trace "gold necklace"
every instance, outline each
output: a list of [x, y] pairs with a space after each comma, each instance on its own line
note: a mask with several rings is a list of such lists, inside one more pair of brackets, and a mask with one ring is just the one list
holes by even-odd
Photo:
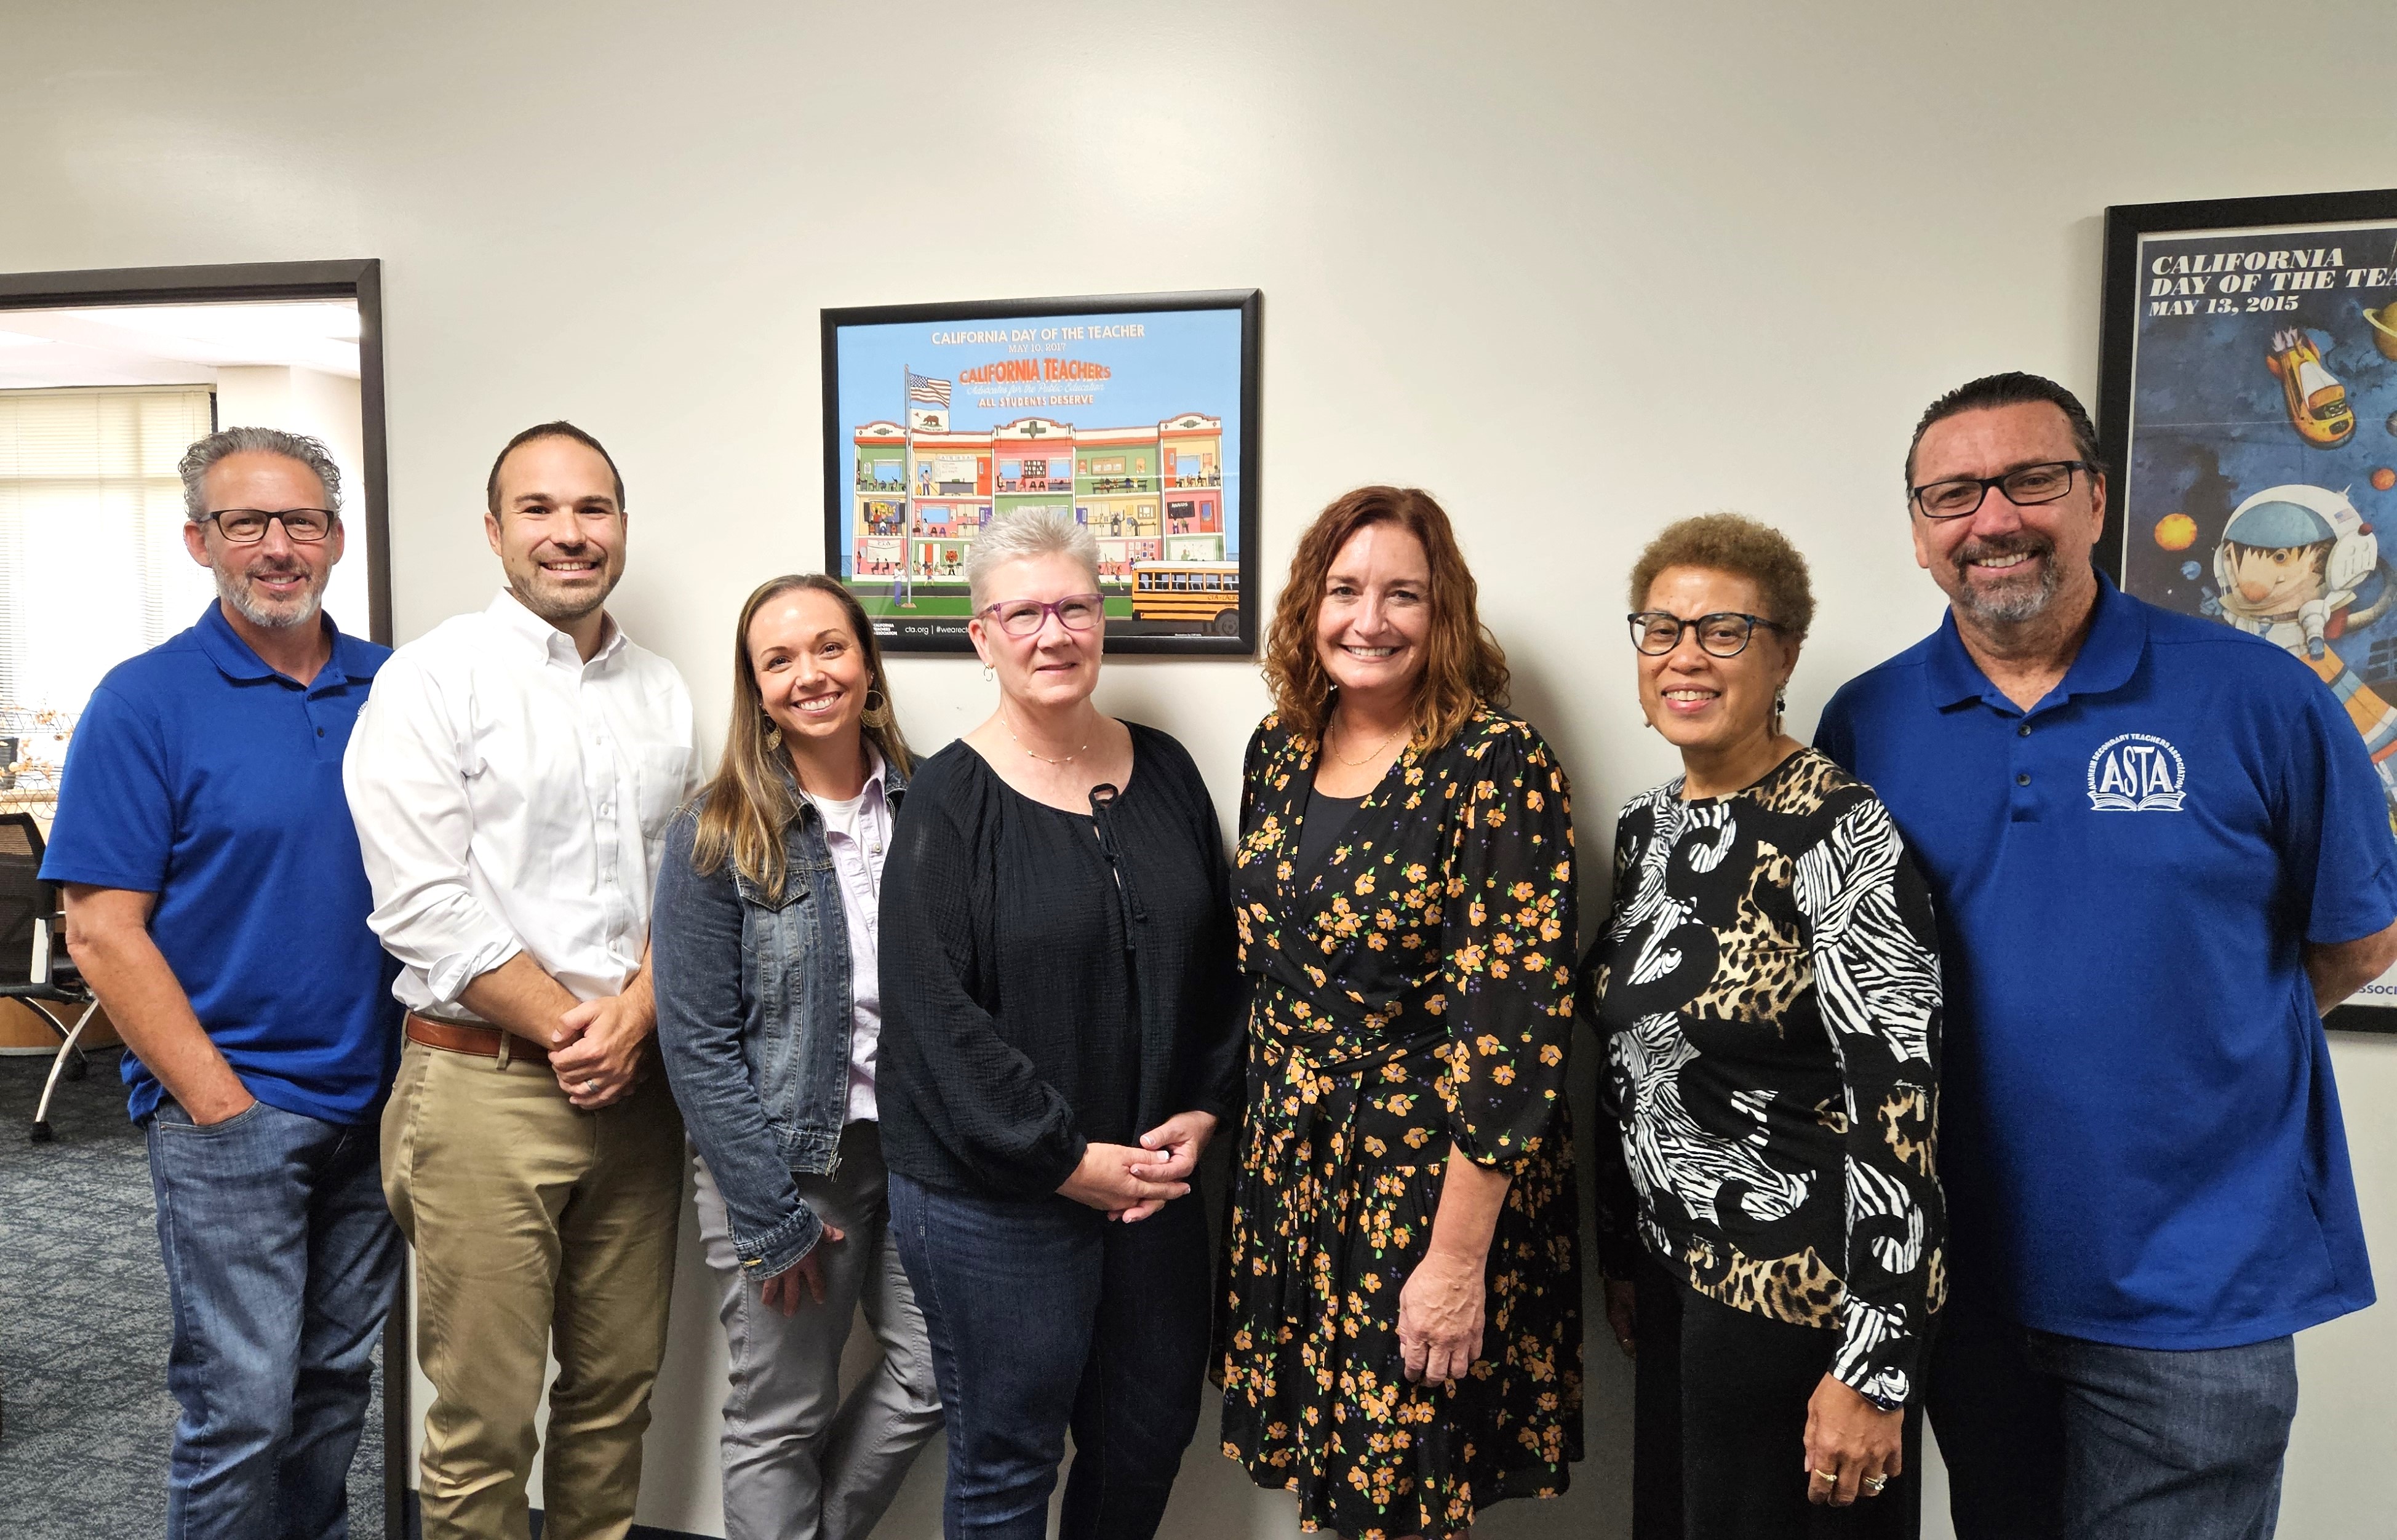
[[1072, 763], [1077, 755], [1086, 753], [1091, 745], [1087, 742], [1073, 755], [1068, 755], [1061, 758], [1054, 758], [1038, 753], [1023, 743], [1002, 715], [1002, 726], [1009, 733], [1011, 740], [1030, 757], [1052, 766], [1060, 766]]
[[1359, 768], [1371, 762], [1387, 749], [1391, 743], [1406, 730], [1407, 724], [1402, 723], [1399, 729], [1393, 730], [1364, 757], [1353, 760], [1349, 759], [1332, 747], [1327, 734], [1324, 747], [1340, 762], [1352, 768]]

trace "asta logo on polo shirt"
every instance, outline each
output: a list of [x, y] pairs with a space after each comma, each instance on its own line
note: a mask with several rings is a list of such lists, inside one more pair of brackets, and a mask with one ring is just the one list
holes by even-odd
[[2087, 788], [2093, 810], [2182, 810], [2185, 765], [2181, 755], [2167, 740], [2149, 734], [2130, 731], [2109, 740], [2092, 756], [2087, 773]]

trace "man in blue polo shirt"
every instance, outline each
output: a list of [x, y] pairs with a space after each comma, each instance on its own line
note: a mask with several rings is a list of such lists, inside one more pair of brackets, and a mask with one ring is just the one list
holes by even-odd
[[133, 1119], [146, 1126], [162, 1254], [175, 1306], [168, 1383], [181, 1409], [168, 1474], [168, 1536], [313, 1537], [346, 1533], [346, 1476], [367, 1412], [372, 1348], [389, 1306], [401, 1251], [379, 1184], [378, 1120], [399, 1052], [391, 965], [366, 921], [372, 903], [341, 782], [343, 750], [386, 649], [341, 634], [320, 609], [321, 594], [343, 549], [338, 470], [318, 441], [269, 429], [234, 427], [196, 442], [181, 461], [190, 554], [214, 571], [221, 596], [191, 629], [110, 671], [93, 695], [72, 739], [43, 878], [65, 884], [68, 947], [129, 1049], [123, 1065]]
[[2356, 730], [2310, 669], [2270, 642], [2129, 598], [2091, 568], [2108, 489], [2089, 419], [2071, 394], [2040, 377], [2007, 373], [1972, 382], [1935, 402], [1917, 427], [1907, 475], [1915, 555], [1951, 601], [1938, 632], [1842, 688], [1823, 715], [1817, 744], [1879, 792], [1932, 885], [1941, 918], [1948, 1017], [1940, 1165], [1950, 1208], [1952, 1291], [1926, 1389], [1960, 1536], [2260, 1537], [2271, 1534], [2297, 1387], [2292, 1332], [2369, 1305], [2374, 1297], [2321, 1014], [2397, 960], [2397, 853], [2375, 771]]

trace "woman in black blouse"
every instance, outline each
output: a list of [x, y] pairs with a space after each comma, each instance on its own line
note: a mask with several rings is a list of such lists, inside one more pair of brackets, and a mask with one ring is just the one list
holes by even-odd
[[1600, 1140], [1599, 1232], [1613, 1331], [1637, 1363], [1633, 1532], [1641, 1540], [1904, 1535], [1919, 1533], [1917, 1364], [1942, 1292], [1943, 1204], [1934, 1171], [1941, 987], [1929, 894], [1872, 791], [1781, 731], [1782, 696], [1814, 609], [1803, 558], [1774, 529], [1724, 513], [1671, 525], [1643, 553], [1630, 581], [1640, 697], [1647, 721], [1681, 752], [1684, 774], [1630, 801], [1617, 824], [1613, 911], [1587, 960], [1584, 992], [1607, 1047], [1601, 1093], [1620, 1137]]
[[1064, 1499], [1064, 1540], [1146, 1540], [1159, 1521], [1181, 1455], [1196, 1428], [1208, 1332], [1206, 1217], [1192, 1191], [1198, 1157], [1220, 1121], [1238, 1111], [1239, 1033], [1225, 858], [1212, 802], [1186, 752], [1169, 735], [1102, 716], [1091, 703], [1105, 630], [1094, 539], [1067, 515], [1025, 512], [993, 525], [976, 539], [968, 566], [974, 645], [1001, 688], [993, 716], [920, 768], [894, 838], [881, 901], [881, 1117], [892, 1228], [927, 1324], [948, 1427], [947, 1533], [1038, 1540], [1069, 1427], [1078, 1452]]

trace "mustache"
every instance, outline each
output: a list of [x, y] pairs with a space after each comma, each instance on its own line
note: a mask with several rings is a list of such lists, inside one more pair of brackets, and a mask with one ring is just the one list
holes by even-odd
[[1973, 563], [2008, 556], [2024, 555], [2051, 557], [2055, 549], [2052, 538], [2023, 529], [2013, 534], [1968, 541], [1950, 553], [1951, 565], [1961, 573], [1965, 567]]

